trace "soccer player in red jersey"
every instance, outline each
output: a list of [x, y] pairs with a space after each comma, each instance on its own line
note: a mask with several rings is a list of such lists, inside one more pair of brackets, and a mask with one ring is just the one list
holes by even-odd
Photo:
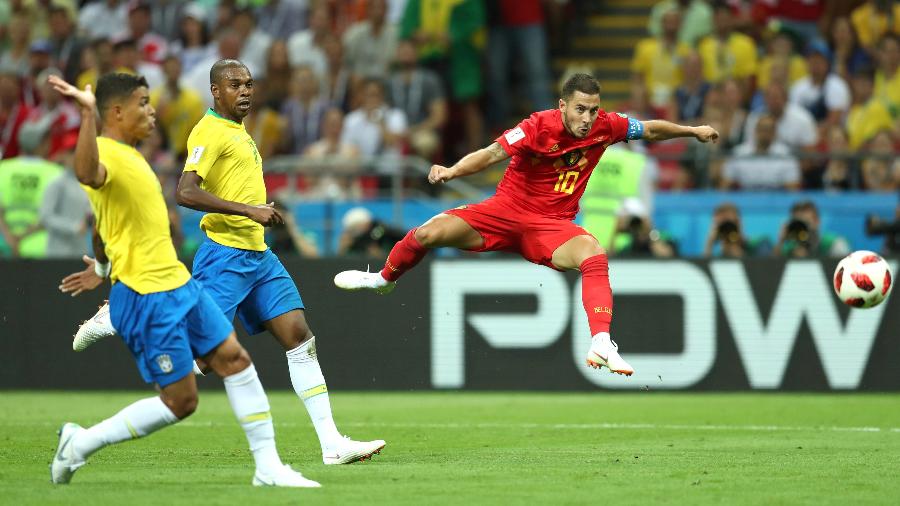
[[499, 137], [490, 146], [468, 154], [451, 167], [433, 165], [428, 178], [433, 185], [476, 173], [498, 162], [511, 159], [494, 195], [483, 202], [445, 211], [410, 232], [393, 247], [381, 272], [344, 271], [335, 276], [335, 285], [346, 290], [370, 289], [382, 293], [391, 292], [398, 278], [413, 267], [433, 248], [452, 247], [468, 251], [505, 251], [519, 253], [528, 261], [562, 271], [576, 268], [582, 272], [582, 299], [593, 338], [587, 357], [588, 365], [595, 368], [605, 366], [612, 372], [631, 376], [633, 369], [619, 354], [609, 334], [613, 306], [606, 251], [591, 234], [573, 222], [579, 209], [579, 202], [592, 172], [607, 147], [616, 142], [639, 139], [657, 141], [680, 137], [693, 137], [702, 142], [718, 141], [718, 132], [709, 126], [683, 126], [660, 120], [640, 121], [620, 113], [609, 113], [600, 109], [599, 84], [591, 75], [575, 74], [564, 83], [558, 108], [535, 113]]

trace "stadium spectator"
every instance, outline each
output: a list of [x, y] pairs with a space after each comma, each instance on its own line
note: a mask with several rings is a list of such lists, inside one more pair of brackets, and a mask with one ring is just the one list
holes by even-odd
[[677, 255], [677, 245], [667, 233], [654, 228], [650, 215], [643, 203], [638, 198], [629, 198], [624, 200], [619, 210], [619, 216], [616, 235], [613, 240], [613, 253], [618, 256], [627, 256], [665, 258], [670, 258]]
[[388, 153], [399, 154], [407, 129], [407, 119], [402, 110], [389, 107], [386, 102], [384, 84], [377, 79], [371, 78], [365, 81], [362, 87], [362, 99], [361, 106], [347, 115], [342, 134], [342, 142], [351, 144], [356, 146], [363, 157], [371, 157]]
[[850, 253], [850, 246], [846, 239], [837, 234], [821, 230], [821, 224], [818, 209], [812, 201], [806, 200], [797, 202], [791, 207], [789, 220], [782, 227], [779, 233], [778, 241], [774, 248], [774, 255], [796, 258], [816, 257], [820, 256], [829, 257], [843, 257]]
[[40, 98], [38, 106], [29, 111], [28, 121], [37, 121], [46, 120], [50, 122], [49, 139], [49, 145], [46, 156], [50, 160], [67, 166], [68, 164], [58, 159], [67, 153], [71, 153], [75, 146], [80, 125], [80, 114], [77, 108], [65, 99], [47, 82], [50, 75], [62, 76], [62, 72], [54, 68], [50, 68], [41, 72], [35, 80]]
[[683, 58], [681, 62], [682, 82], [680, 86], [676, 88], [673, 98], [674, 115], [679, 121], [694, 124], [703, 116], [706, 97], [712, 86], [703, 78], [702, 67], [702, 61], [698, 53], [692, 51]]
[[849, 82], [852, 75], [862, 68], [872, 64], [871, 58], [865, 50], [859, 45], [857, 37], [849, 18], [845, 17], [838, 17], [834, 19], [830, 32], [829, 43], [832, 53], [832, 71], [842, 77], [845, 81]]
[[[281, 108], [281, 103], [290, 93], [290, 87], [292, 80], [292, 70], [290, 64], [286, 41], [280, 39], [273, 41], [269, 48], [266, 63], [266, 73], [264, 93], [257, 89], [254, 99], [256, 103], [266, 103], [272, 108], [277, 110]], [[260, 84], [260, 80], [256, 80], [256, 84]]]
[[766, 254], [771, 245], [767, 239], [761, 237], [751, 238], [745, 235], [742, 225], [740, 212], [736, 205], [730, 202], [724, 202], [714, 209], [711, 225], [704, 248], [703, 256], [709, 258], [713, 256], [731, 258], [740, 258], [756, 256]]
[[257, 12], [258, 28], [276, 40], [287, 40], [292, 34], [307, 28], [307, 0], [269, 0], [258, 8]]
[[164, 37], [152, 31], [152, 24], [151, 3], [144, 0], [134, 0], [128, 4], [128, 21], [127, 28], [124, 32], [119, 34], [119, 38], [131, 39], [135, 41], [143, 60], [156, 64], [160, 64], [167, 53], [167, 43]]
[[897, 35], [891, 34], [884, 37], [878, 45], [878, 66], [875, 77], [874, 95], [887, 106], [893, 117], [900, 117], [900, 39]]
[[360, 85], [363, 81], [354, 80], [343, 63], [343, 46], [339, 37], [332, 35], [327, 35], [322, 42], [322, 49], [326, 59], [326, 70], [324, 75], [319, 77], [323, 83], [322, 97], [332, 106], [340, 108], [346, 112], [358, 105]]
[[194, 2], [185, 6], [179, 25], [179, 32], [177, 38], [172, 42], [171, 53], [178, 55], [182, 63], [182, 68], [185, 75], [190, 74], [198, 63], [206, 59], [210, 51], [208, 29], [206, 23], [207, 16], [205, 10]]
[[308, 146], [303, 155], [305, 163], [313, 165], [321, 175], [307, 178], [311, 183], [304, 195], [309, 198], [326, 198], [335, 200], [358, 199], [362, 197], [362, 190], [359, 179], [355, 177], [359, 169], [359, 150], [355, 145], [342, 141], [342, 136], [344, 117], [343, 112], [337, 108], [331, 108], [326, 112], [322, 127], [322, 138], [316, 142]]
[[22, 77], [28, 74], [29, 64], [29, 59], [31, 40], [31, 29], [26, 16], [21, 13], [13, 13], [10, 18], [8, 30], [9, 41], [9, 45], [5, 48], [0, 56], [0, 66], [14, 70], [17, 76]]
[[331, 19], [329, 11], [324, 2], [317, 2], [310, 11], [308, 29], [292, 34], [287, 42], [291, 66], [296, 67], [304, 65], [311, 67], [315, 73], [321, 77], [325, 75], [328, 63], [321, 43], [331, 34]]
[[805, 107], [820, 125], [825, 127], [842, 124], [850, 107], [851, 97], [849, 86], [841, 77], [829, 69], [831, 57], [830, 50], [823, 40], [814, 40], [809, 43], [806, 53], [809, 75], [794, 83], [790, 89], [790, 102]]
[[893, 136], [889, 130], [881, 130], [867, 143], [867, 156], [861, 161], [861, 172], [863, 187], [866, 191], [881, 192], [896, 192], [900, 186], [900, 164], [895, 163], [896, 153]]
[[151, 10], [151, 30], [163, 37], [164, 40], [171, 40], [176, 39], [179, 35], [179, 21], [183, 16], [186, 10], [190, 4], [182, 0], [155, 0], [148, 3]]
[[765, 111], [753, 112], [748, 116], [744, 130], [745, 142], [752, 145], [756, 144], [754, 138], [756, 130], [756, 124], [760, 117], [765, 114], [771, 115], [776, 120], [776, 140], [785, 144], [793, 150], [812, 150], [816, 144], [818, 139], [816, 123], [811, 114], [805, 109], [797, 105], [787, 102], [787, 92], [781, 85], [771, 84], [765, 91]]
[[464, 136], [465, 152], [474, 151], [481, 146], [483, 139], [483, 114], [479, 107], [482, 90], [481, 62], [485, 39], [485, 13], [483, 3], [476, 0], [462, 0], [449, 5], [444, 2], [435, 2], [420, 0], [409, 0], [400, 26], [400, 38], [405, 39], [414, 39], [419, 49], [420, 61], [426, 66], [438, 71], [449, 85], [454, 108], [459, 110], [463, 126], [461, 130]]
[[255, 82], [255, 95], [260, 95], [258, 99], [254, 98], [254, 102], [248, 114], [244, 117], [243, 122], [245, 129], [254, 141], [261, 158], [266, 159], [280, 152], [285, 149], [288, 129], [287, 121], [276, 108], [281, 103], [276, 100], [265, 100], [266, 96], [273, 96], [268, 90], [270, 80]]
[[23, 99], [29, 107], [34, 107], [40, 102], [40, 84], [37, 79], [39, 74], [51, 67], [52, 44], [47, 40], [36, 40], [30, 45], [28, 71], [26, 75], [22, 77], [22, 91]]
[[4, 159], [19, 156], [19, 131], [29, 114], [31, 110], [22, 99], [21, 88], [16, 68], [8, 66], [0, 65], [0, 158]]
[[115, 61], [113, 55], [113, 45], [108, 39], [102, 38], [92, 41], [91, 43], [82, 54], [82, 71], [78, 76], [76, 85], [79, 89], [83, 89], [89, 84], [95, 89], [99, 76], [109, 73], [115, 70]]
[[89, 216], [92, 210], [86, 194], [74, 174], [71, 164], [67, 164], [61, 175], [48, 184], [42, 199], [40, 211], [40, 222], [47, 233], [46, 258], [79, 258], [87, 253], [87, 234], [90, 224]]
[[493, 130], [501, 129], [509, 122], [511, 110], [511, 101], [518, 86], [509, 85], [513, 76], [522, 78], [512, 82], [522, 83], [527, 91], [527, 97], [531, 105], [529, 110], [543, 110], [555, 107], [551, 93], [550, 74], [548, 66], [548, 51], [543, 4], [541, 0], [500, 0], [495, 2], [485, 2], [490, 23], [487, 58], [490, 63], [486, 66], [488, 98], [491, 104], [486, 111]]
[[204, 115], [204, 105], [201, 96], [192, 89], [185, 87], [181, 84], [181, 61], [177, 55], [171, 54], [165, 58], [162, 68], [165, 76], [165, 84], [150, 90], [150, 102], [156, 111], [157, 123], [164, 133], [170, 151], [178, 157], [183, 158], [185, 154], [187, 140], [191, 130], [196, 123]]
[[744, 107], [743, 92], [739, 83], [733, 79], [728, 79], [722, 83], [719, 87], [721, 91], [721, 105], [722, 115], [721, 119], [723, 130], [719, 130], [720, 136], [720, 142], [724, 148], [730, 149], [742, 144], [744, 140], [744, 131], [743, 127], [748, 117], [748, 110]]
[[79, 28], [90, 39], [105, 38], [107, 39], [118, 35], [127, 24], [128, 15], [126, 2], [119, 0], [94, 0], [81, 7], [78, 20]]
[[[660, 36], [642, 39], [635, 48], [634, 55], [631, 63], [632, 81], [643, 85], [649, 93], [650, 101], [654, 106], [661, 107], [668, 105], [676, 88], [680, 85], [683, 78], [682, 74], [681, 63], [690, 52], [690, 46], [684, 43], [679, 43], [677, 38], [679, 28], [681, 24], [681, 15], [679, 9], [671, 9], [662, 16], [662, 31]], [[695, 84], [700, 85], [698, 79]]]
[[819, 36], [819, 23], [826, 13], [826, 0], [781, 0], [775, 1], [765, 0], [751, 2], [754, 17], [759, 26], [763, 26], [776, 24], [788, 31], [795, 34], [801, 39], [808, 40]]
[[849, 139], [842, 125], [832, 125], [826, 130], [825, 137], [829, 157], [826, 162], [823, 178], [823, 189], [828, 190], [853, 190], [860, 188], [859, 177], [859, 162], [854, 158], [849, 146]]
[[894, 222], [889, 222], [885, 221], [874, 215], [867, 216], [865, 229], [866, 235], [871, 236], [884, 235], [885, 237], [882, 252], [888, 255], [895, 255], [900, 254], [900, 204], [895, 208]]
[[659, 37], [663, 31], [662, 22], [664, 15], [672, 10], [680, 10], [682, 14], [682, 22], [679, 30], [678, 41], [692, 47], [701, 39], [712, 32], [713, 24], [713, 11], [705, 0], [664, 0], [659, 2], [652, 8], [648, 24], [648, 32], [653, 37]]
[[343, 35], [343, 43], [345, 58], [345, 64], [354, 78], [375, 77], [386, 80], [389, 76], [390, 65], [396, 50], [398, 36], [396, 27], [388, 22], [386, 18], [387, 10], [387, 0], [369, 0], [366, 4], [366, 19], [349, 26]]
[[801, 177], [799, 165], [792, 155], [789, 147], [782, 143], [776, 141], [776, 119], [769, 115], [761, 115], [755, 123], [755, 133], [752, 143], [746, 143], [735, 148], [731, 157], [725, 162], [720, 187], [725, 190], [733, 189], [750, 190], [797, 190], [800, 186]]
[[875, 74], [872, 68], [862, 68], [853, 75], [852, 81], [853, 103], [848, 114], [846, 122], [846, 129], [849, 135], [850, 149], [858, 150], [879, 132], [884, 129], [889, 129], [893, 127], [891, 115], [886, 105], [873, 95]]
[[272, 42], [272, 37], [257, 27], [256, 18], [253, 11], [249, 8], [243, 8], [236, 11], [231, 21], [231, 25], [242, 40], [242, 47], [239, 59], [250, 68], [256, 69], [253, 75], [254, 79], [264, 79], [266, 75], [266, 65], [268, 52]]
[[294, 71], [290, 97], [283, 104], [281, 112], [287, 122], [288, 136], [288, 152], [295, 154], [301, 154], [311, 144], [320, 138], [320, 130], [323, 118], [330, 105], [324, 100], [320, 92], [320, 79], [309, 66], [300, 66]]
[[448, 114], [446, 96], [439, 76], [434, 71], [418, 66], [415, 44], [410, 40], [399, 41], [395, 61], [396, 67], [390, 82], [390, 101], [393, 106], [400, 109], [405, 113], [409, 125], [409, 137], [411, 147], [415, 153], [424, 158], [430, 160], [436, 155], [440, 146], [441, 133], [446, 123]]
[[734, 30], [733, 21], [730, 10], [727, 4], [723, 2], [717, 2], [714, 8], [714, 32], [702, 39], [698, 46], [698, 50], [703, 60], [705, 79], [712, 83], [717, 83], [729, 78], [737, 79], [740, 83], [742, 90], [750, 90], [750, 80], [756, 73], [758, 67], [756, 45], [751, 38]]
[[851, 16], [851, 21], [856, 31], [861, 46], [871, 53], [875, 52], [878, 41], [889, 32], [900, 36], [900, 3], [881, 0], [869, 0], [853, 10]]
[[76, 32], [76, 26], [72, 15], [73, 11], [55, 2], [50, 4], [48, 18], [50, 34], [49, 39], [53, 45], [52, 57], [53, 61], [52, 65], [61, 69], [66, 80], [74, 81], [80, 72], [81, 54], [87, 43]]
[[403, 238], [405, 234], [400, 230], [392, 227], [374, 218], [369, 210], [363, 207], [354, 207], [346, 212], [342, 218], [342, 232], [339, 240], [338, 255], [359, 255], [380, 258], [384, 258], [395, 243]]
[[281, 201], [275, 200], [275, 208], [281, 212], [285, 222], [266, 228], [267, 238], [266, 242], [272, 252], [280, 256], [284, 254], [291, 254], [306, 258], [319, 258], [318, 248], [313, 240], [304, 233], [297, 223], [292, 211], [284, 205]]
[[138, 48], [137, 43], [134, 39], [124, 39], [118, 41], [113, 44], [113, 57], [115, 62], [115, 66], [123, 72], [140, 75], [144, 77], [151, 89], [161, 86], [165, 83], [165, 77], [159, 65], [148, 61], [143, 60], [142, 55]]
[[773, 80], [772, 75], [774, 67], [778, 69], [774, 71], [779, 74], [773, 81], [777, 83], [782, 82], [783, 77], [780, 73], [783, 67], [787, 69], [786, 78], [783, 84], [790, 86], [807, 75], [807, 65], [805, 60], [795, 52], [794, 39], [785, 32], [777, 32], [767, 44], [767, 53], [760, 61], [756, 76], [756, 86], [761, 89], [765, 89]]
[[41, 205], [47, 186], [64, 172], [64, 168], [44, 158], [49, 146], [49, 138], [50, 120], [44, 119], [37, 122], [25, 122], [19, 133], [19, 141], [22, 151], [19, 156], [0, 162], [0, 232], [13, 257], [40, 258], [46, 255], [47, 236], [41, 223]]

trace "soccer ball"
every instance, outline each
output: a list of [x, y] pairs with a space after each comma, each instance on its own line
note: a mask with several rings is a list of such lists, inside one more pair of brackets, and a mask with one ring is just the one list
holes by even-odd
[[833, 284], [836, 295], [846, 304], [858, 308], [871, 308], [883, 302], [890, 292], [892, 287], [892, 275], [889, 265], [880, 255], [870, 251], [860, 250], [852, 253], [841, 260], [836, 268], [833, 278]]

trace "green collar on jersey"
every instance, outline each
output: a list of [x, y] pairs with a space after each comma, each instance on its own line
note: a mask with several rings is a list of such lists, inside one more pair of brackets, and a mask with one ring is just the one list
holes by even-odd
[[231, 120], [222, 116], [218, 113], [212, 108], [208, 108], [207, 114], [209, 114], [215, 117], [236, 125], [242, 125], [242, 123]]

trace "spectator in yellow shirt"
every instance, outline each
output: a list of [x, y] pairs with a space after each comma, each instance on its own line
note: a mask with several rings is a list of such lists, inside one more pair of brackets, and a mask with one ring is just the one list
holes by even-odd
[[788, 70], [788, 79], [786, 84], [790, 86], [807, 75], [807, 66], [805, 61], [800, 55], [796, 54], [792, 39], [785, 33], [781, 32], [774, 35], [768, 46], [768, 53], [761, 59], [757, 75], [757, 87], [764, 90], [771, 82], [771, 77], [773, 64], [782, 64], [786, 66]]
[[887, 33], [900, 34], [900, 3], [881, 0], [869, 0], [851, 12], [851, 21], [856, 31], [861, 45], [869, 51], [873, 51], [879, 40]]
[[662, 31], [659, 36], [642, 39], [636, 47], [631, 66], [633, 80], [641, 82], [649, 92], [651, 102], [656, 106], [663, 106], [669, 103], [675, 89], [680, 85], [682, 80], [681, 65], [682, 60], [689, 54], [690, 48], [687, 44], [678, 41], [678, 35], [681, 24], [681, 12], [677, 9], [671, 9], [662, 16]]
[[847, 130], [851, 149], [856, 150], [860, 148], [876, 135], [879, 131], [893, 128], [892, 119], [886, 106], [873, 95], [874, 84], [874, 71], [870, 68], [863, 68], [853, 75], [852, 81], [853, 103], [847, 117]]
[[158, 122], [165, 133], [169, 148], [173, 152], [180, 158], [184, 157], [188, 138], [193, 127], [203, 116], [205, 112], [203, 100], [195, 90], [184, 87], [179, 84], [182, 66], [178, 55], [170, 54], [164, 59], [163, 70], [165, 77], [165, 84], [150, 91], [150, 103], [156, 109]]
[[878, 69], [875, 75], [874, 95], [887, 106], [893, 117], [900, 117], [900, 38], [892, 33], [884, 37], [878, 45]]
[[728, 78], [734, 78], [740, 81], [743, 89], [748, 90], [751, 77], [755, 75], [758, 67], [756, 45], [750, 37], [733, 30], [733, 18], [729, 6], [723, 2], [717, 3], [714, 9], [714, 32], [699, 43], [698, 50], [703, 60], [704, 74], [706, 80], [712, 83], [718, 83]]

